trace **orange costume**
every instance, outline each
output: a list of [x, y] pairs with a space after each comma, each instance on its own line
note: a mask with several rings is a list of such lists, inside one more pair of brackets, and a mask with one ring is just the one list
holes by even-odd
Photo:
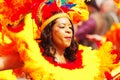
[[[120, 64], [115, 64], [117, 55], [115, 54], [111, 54], [112, 52], [112, 43], [110, 42], [106, 42], [97, 50], [93, 50], [91, 49], [93, 48], [80, 45], [78, 46], [79, 50], [77, 53], [77, 60], [72, 63], [69, 64], [69, 63], [59, 65], [59, 64], [52, 62], [50, 58], [44, 57], [42, 55], [42, 51], [39, 47], [37, 42], [36, 42], [35, 38], [38, 37], [36, 33], [38, 29], [37, 30], [38, 23], [36, 19], [36, 13], [34, 13], [34, 10], [31, 10], [30, 14], [29, 11], [26, 13], [24, 19], [22, 24], [21, 22], [22, 27], [14, 29], [10, 29], [6, 26], [7, 24], [2, 21], [1, 23], [2, 29], [0, 35], [1, 39], [0, 40], [0, 46], [3, 48], [0, 48], [1, 51], [1, 49], [6, 50], [5, 46], [6, 46], [9, 44], [14, 44], [11, 46], [9, 46], [12, 52], [14, 53], [15, 50], [19, 52], [20, 56], [20, 59], [24, 62], [24, 66], [21, 69], [21, 71], [28, 75], [34, 80], [82, 80], [104, 80], [105, 78], [110, 79], [114, 78], [109, 74], [112, 70], [113, 69], [119, 66]], [[13, 80], [15, 80], [21, 76], [21, 74], [15, 74], [18, 73], [13, 71], [15, 70], [13, 69], [9, 70], [0, 71], [0, 79]], [[72, 12], [68, 12], [69, 15], [72, 20], [77, 16], [74, 16], [72, 14], [78, 14], [78, 16], [76, 17], [80, 16], [78, 13], [80, 12], [75, 13], [74, 10], [77, 10], [77, 6], [73, 7], [71, 11], [74, 11]], [[31, 9], [36, 9], [40, 6], [36, 3], [38, 1], [36, 0], [35, 0], [34, 5], [31, 6]], [[82, 18], [82, 19], [79, 17], [79, 20], [84, 20], [86, 19], [86, 13], [85, 18]], [[83, 9], [83, 12], [87, 13], [87, 9], [85, 7], [85, 11]], [[7, 53], [1, 52], [0, 54], [3, 55]], [[11, 19], [5, 19], [6, 20], [10, 20], [9, 22], [11, 23]], [[1, 13], [0, 15], [0, 19], [1, 19], [5, 20], [1, 17]], [[72, 21], [75, 22], [77, 22], [77, 20]], [[38, 0], [39, 5], [42, 1], [40, 2], [39, 2]], [[4, 13], [2, 16], [5, 17]], [[17, 21], [18, 20], [13, 19], [13, 20]], [[16, 30], [16, 29], [18, 29], [17, 33]], [[16, 48], [12, 48], [15, 47], [16, 45]], [[13, 0], [12, 0], [13, 2], [15, 1]], [[84, 16], [83, 14], [82, 17]], [[21, 29], [20, 31], [18, 30]], [[24, 26], [23, 24], [24, 22]]]

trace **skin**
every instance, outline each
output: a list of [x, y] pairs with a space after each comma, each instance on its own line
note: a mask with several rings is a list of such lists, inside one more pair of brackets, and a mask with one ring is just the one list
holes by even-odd
[[72, 26], [68, 18], [58, 18], [56, 21], [56, 22], [52, 29], [52, 35], [53, 45], [56, 49], [56, 52], [55, 57], [57, 58], [57, 62], [60, 63], [65, 63], [66, 61], [66, 59], [64, 57], [64, 52], [65, 48], [69, 47], [71, 44], [72, 37], [73, 35], [72, 30]]
[[20, 55], [18, 51], [17, 47], [15, 43], [13, 45], [12, 41], [11, 43], [3, 45], [0, 45], [0, 72], [2, 70], [13, 69], [23, 67], [24, 63], [21, 59]]
[[21, 67], [25, 64], [20, 60], [20, 58], [19, 54], [15, 53], [17, 54], [7, 55], [5, 55], [4, 57], [4, 55], [0, 57], [0, 71], [3, 70], [10, 69], [19, 68], [17, 67]]

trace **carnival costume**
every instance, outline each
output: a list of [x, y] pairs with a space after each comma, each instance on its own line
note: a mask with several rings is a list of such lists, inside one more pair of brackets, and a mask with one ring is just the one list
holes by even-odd
[[[6, 50], [6, 46], [8, 46], [10, 47], [11, 51], [11, 52], [16, 51], [18, 51], [20, 55], [22, 62], [23, 60], [25, 65], [21, 69], [24, 73], [29, 75], [31, 79], [36, 80], [82, 80], [104, 80], [105, 78], [112, 79], [112, 76], [109, 74], [113, 68], [117, 67], [120, 64], [115, 64], [117, 55], [115, 54], [111, 54], [112, 52], [113, 51], [113, 53], [117, 53], [114, 51], [112, 49], [112, 43], [110, 42], [106, 42], [97, 50], [92, 50], [91, 47], [87, 47], [85, 46], [79, 45], [79, 49], [76, 56], [77, 56], [77, 60], [72, 63], [67, 63], [62, 65], [52, 62], [50, 58], [44, 57], [42, 55], [42, 51], [39, 47], [37, 41], [36, 43], [35, 36], [37, 36], [38, 37], [36, 33], [38, 22], [36, 19], [36, 15], [33, 14], [35, 13], [27, 13], [24, 19], [24, 26], [21, 31], [16, 33], [5, 28], [4, 29], [4, 42], [7, 44], [3, 44], [2, 39], [2, 38], [0, 43], [2, 47], [1, 49], [4, 50]], [[12, 73], [14, 72], [11, 68], [11, 70], [0, 71], [0, 79], [12, 80], [16, 80], [15, 74]], [[73, 8], [71, 11], [71, 13], [67, 11], [73, 21], [73, 23], [75, 23], [83, 19], [87, 19], [86, 18], [80, 18], [76, 20], [73, 18], [77, 16], [74, 16], [71, 14], [78, 14], [77, 18], [79, 16], [80, 16], [78, 13], [74, 12], [74, 9], [78, 9], [77, 8]], [[41, 30], [44, 29], [45, 24]], [[3, 52], [1, 52], [1, 54], [6, 54]], [[60, 15], [54, 18], [60, 17]], [[12, 47], [16, 46], [16, 49]], [[66, 6], [62, 7], [65, 9]], [[14, 44], [12, 45], [9, 46], [9, 44]], [[42, 18], [43, 22], [45, 21]], [[65, 12], [65, 16], [67, 15]], [[37, 2], [36, 5], [38, 6]], [[33, 8], [36, 9], [36, 7]], [[4, 26], [3, 23], [2, 26]], [[44, 17], [46, 17], [45, 15]], [[2, 34], [0, 35], [2, 36]], [[83, 17], [83, 14], [82, 16]], [[46, 22], [46, 19], [45, 20]], [[9, 51], [8, 52], [9, 54]], [[3, 73], [4, 72], [6, 73]], [[8, 77], [5, 77], [6, 76]]]

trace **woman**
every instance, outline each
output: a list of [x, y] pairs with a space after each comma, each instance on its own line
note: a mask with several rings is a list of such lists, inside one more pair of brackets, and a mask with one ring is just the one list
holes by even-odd
[[[101, 61], [102, 61], [103, 57], [104, 56], [100, 56], [99, 52], [100, 53], [103, 55], [104, 55], [104, 48], [101, 48], [101, 49], [97, 51], [95, 50], [91, 50], [91, 48], [84, 47], [82, 46], [78, 47], [77, 43], [74, 40], [74, 31], [72, 21], [70, 21], [70, 18], [68, 14], [64, 12], [63, 12], [62, 8], [58, 7], [56, 3], [47, 3], [40, 6], [39, 5], [38, 14], [38, 19], [36, 20], [39, 20], [41, 33], [40, 36], [40, 41], [39, 45], [41, 50], [41, 54], [43, 55], [46, 60], [42, 59], [41, 62], [40, 64], [42, 68], [36, 69], [39, 71], [34, 71], [33, 73], [29, 73], [32, 78], [35, 79], [51, 79], [60, 80], [58, 79], [64, 80], [68, 79], [71, 80], [75, 79], [77, 80], [81, 79], [85, 80], [92, 79], [92, 80], [97, 79], [105, 79], [105, 77], [112, 78], [112, 77], [105, 74], [109, 74], [109, 69], [107, 70], [104, 69], [109, 67], [107, 66], [105, 66], [110, 64], [106, 64], [105, 63], [107, 63], [107, 60], [104, 62], [105, 65], [101, 66], [102, 62], [99, 61], [101, 57]], [[105, 51], [107, 52], [106, 54], [110, 55], [109, 50], [111, 50], [111, 48], [110, 48]], [[109, 44], [106, 44], [102, 47], [104, 47]], [[72, 78], [69, 78], [70, 75], [72, 75]], [[95, 69], [93, 73], [91, 70]], [[86, 75], [86, 73], [89, 75], [91, 76], [89, 76]], [[35, 74], [38, 74], [36, 77]], [[112, 64], [112, 62], [109, 63]], [[52, 64], [52, 65], [50, 64], [51, 62]], [[48, 65], [47, 66], [47, 67], [44, 66]], [[92, 73], [92, 75], [91, 75], [91, 71]], [[111, 46], [110, 44], [109, 47]], [[103, 51], [102, 53], [100, 52]], [[66, 75], [65, 77], [63, 76]], [[87, 76], [83, 76], [84, 75], [85, 75]], [[86, 71], [87, 69], [87, 73]], [[50, 63], [47, 63], [48, 62]]]
[[[38, 12], [37, 16], [41, 27], [39, 27], [41, 31], [40, 40], [41, 38], [41, 40], [38, 47], [38, 43], [34, 40], [31, 31], [33, 30], [27, 30], [30, 29], [31, 28], [31, 24], [29, 24], [27, 25], [27, 29], [25, 27], [25, 32], [23, 32], [22, 37], [19, 36], [18, 43], [19, 49], [18, 49], [20, 56], [24, 63], [24, 66], [22, 70], [34, 80], [82, 80], [100, 80], [105, 79], [106, 75], [105, 77], [104, 72], [106, 71], [110, 72], [108, 64], [109, 65], [110, 63], [111, 66], [112, 62], [111, 58], [110, 52], [111, 48], [111, 44], [107, 45], [105, 44], [100, 50], [91, 50], [91, 48], [82, 46], [77, 47], [77, 43], [74, 40], [74, 35], [73, 26], [68, 15], [69, 14], [64, 13], [63, 10], [54, 3], [52, 4], [46, 3], [46, 4], [39, 6]], [[106, 53], [108, 58], [105, 62], [105, 60], [106, 56], [102, 56], [105, 54], [103, 53]], [[107, 49], [105, 50], [103, 48], [107, 46]], [[104, 59], [104, 63], [100, 62]], [[109, 59], [111, 60], [111, 62], [107, 60]], [[99, 55], [97, 54], [102, 53]], [[33, 21], [31, 20], [30, 20], [31, 22]], [[39, 47], [40, 45], [40, 49]], [[41, 49], [41, 53], [40, 51]]]
[[[78, 51], [78, 46], [75, 40], [74, 39], [74, 32], [73, 25], [68, 14], [64, 12], [60, 9], [58, 8], [56, 3], [50, 3], [49, 6], [50, 9], [54, 4], [54, 8], [55, 6], [52, 16], [49, 16], [49, 14], [46, 14], [47, 17], [48, 15], [48, 19], [44, 20], [43, 24], [41, 26], [41, 33], [40, 40], [41, 40], [39, 44], [40, 48], [44, 50], [42, 50], [42, 55], [48, 60], [52, 60], [49, 62], [52, 62], [58, 64], [67, 64], [67, 65], [71, 63], [75, 62], [78, 56], [76, 56], [76, 52]], [[45, 5], [42, 9], [42, 14], [44, 14], [46, 13], [45, 10], [47, 5]], [[81, 63], [79, 61], [79, 64], [73, 64], [77, 66], [75, 67], [81, 67]], [[61, 67], [68, 67], [70, 66], [65, 66], [61, 65]], [[51, 13], [51, 10], [49, 9], [50, 12], [47, 13]], [[76, 66], [72, 67], [70, 68], [76, 68], [74, 67]], [[46, 18], [41, 18], [44, 19]], [[41, 15], [43, 16], [45, 15]]]
[[[40, 44], [44, 50], [43, 54], [44, 56], [48, 56], [53, 57], [53, 60], [59, 63], [65, 63], [69, 61], [74, 61], [75, 59], [75, 54], [77, 50], [77, 43], [75, 43], [73, 33], [73, 26], [68, 18], [64, 17], [60, 18], [54, 20], [49, 24], [47, 26], [42, 32], [41, 35], [41, 40]], [[49, 32], [46, 32], [47, 31]]]
[[[54, 62], [52, 63], [56, 62], [56, 64], [63, 64], [67, 64], [67, 66], [63, 65], [65, 66], [60, 65], [62, 66], [60, 67], [69, 67], [68, 64], [75, 62], [78, 57], [76, 59], [76, 53], [78, 50], [78, 46], [76, 42], [74, 40], [74, 33], [73, 26], [70, 20], [68, 19], [70, 18], [64, 17], [60, 17], [62, 18], [58, 18], [54, 20], [46, 26], [44, 30], [42, 31], [41, 36], [41, 42], [39, 43], [40, 47], [44, 49], [43, 54], [44, 57], [48, 60], [50, 60], [50, 56], [51, 58], [51, 62]], [[79, 62], [80, 63], [74, 64], [74, 67], [72, 67], [70, 68], [75, 68], [75, 66], [76, 65], [76, 67], [81, 67], [81, 63]]]

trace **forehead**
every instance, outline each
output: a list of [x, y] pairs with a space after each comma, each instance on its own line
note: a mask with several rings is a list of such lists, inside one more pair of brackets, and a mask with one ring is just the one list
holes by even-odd
[[61, 18], [56, 19], [56, 23], [63, 24], [71, 24], [69, 19], [65, 17], [61, 17]]

